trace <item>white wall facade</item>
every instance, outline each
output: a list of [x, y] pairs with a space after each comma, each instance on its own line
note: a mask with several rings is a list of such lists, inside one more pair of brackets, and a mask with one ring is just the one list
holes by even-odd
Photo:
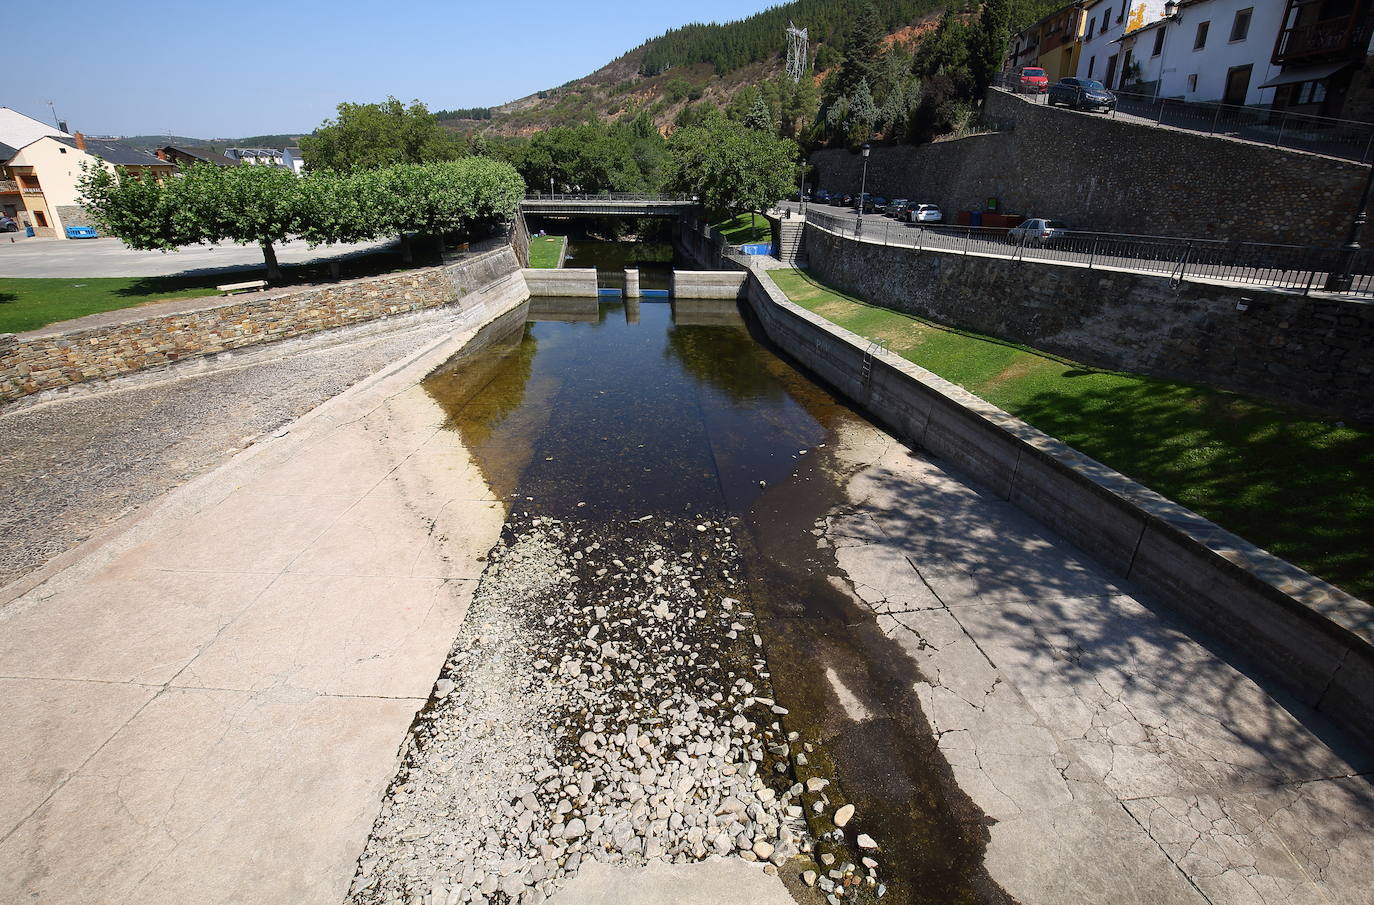
[[42, 195], [50, 227], [54, 228], [58, 237], [64, 236], [64, 226], [57, 211], [59, 207], [77, 205], [80, 193], [77, 184], [82, 175], [82, 164], [102, 164], [97, 157], [49, 138], [44, 138], [33, 142], [21, 149], [11, 161], [11, 167], [32, 167], [42, 189]]
[[[1076, 74], [1080, 78], [1093, 78], [1107, 83], [1109, 88], [1118, 88], [1121, 83], [1121, 74], [1124, 67], [1124, 52], [1119, 42], [1124, 32], [1163, 17], [1165, 0], [1097, 0], [1085, 7], [1087, 26]], [[1116, 57], [1115, 66], [1111, 62], [1111, 57]]]
[[[1270, 63], [1283, 15], [1284, 4], [1278, 0], [1201, 0], [1182, 7], [1168, 24], [1164, 50], [1159, 68], [1160, 96], [1202, 102], [1220, 102], [1225, 95], [1229, 71], [1236, 67], [1251, 66], [1244, 104], [1269, 104], [1273, 99], [1273, 88], [1260, 90], [1258, 86], [1279, 73], [1281, 68]], [[1232, 41], [1231, 36], [1237, 12], [1251, 9], [1249, 29], [1243, 39]], [[1195, 48], [1199, 25], [1208, 22], [1206, 41], [1202, 48]]]

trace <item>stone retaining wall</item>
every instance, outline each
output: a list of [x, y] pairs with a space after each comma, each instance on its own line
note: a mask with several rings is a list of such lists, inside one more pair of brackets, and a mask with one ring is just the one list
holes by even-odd
[[742, 297], [747, 274], [742, 271], [684, 271], [674, 270], [672, 274], [672, 297], [683, 299], [738, 299]]
[[[958, 210], [982, 210], [988, 197], [997, 197], [1004, 212], [1063, 219], [1077, 229], [1100, 231], [1334, 247], [1343, 242], [1368, 169], [1358, 163], [1218, 137], [1051, 108], [996, 90], [988, 92], [984, 114], [1001, 132], [924, 145], [876, 148], [868, 161], [867, 190], [881, 196], [939, 203], [951, 220]], [[858, 193], [863, 158], [847, 150], [821, 150], [812, 156], [818, 188]]]
[[826, 284], [879, 305], [1063, 355], [1089, 365], [1214, 386], [1374, 422], [1374, 304], [1344, 298], [1186, 281], [1175, 285], [1169, 277], [988, 256], [893, 247], [841, 237], [808, 224], [804, 244], [811, 272]]
[[0, 336], [0, 405], [37, 393], [168, 365], [190, 359], [446, 305], [463, 306], [465, 298], [502, 280], [519, 279], [520, 272], [512, 247], [504, 246], [443, 266], [316, 287], [269, 297], [241, 296], [214, 307], [141, 319], [131, 312], [129, 321], [89, 329], [36, 331], [22, 337]]
[[1374, 741], [1374, 608], [1260, 549], [1087, 457], [942, 378], [882, 349], [872, 355], [868, 380], [864, 376], [868, 341], [790, 302], [763, 271], [754, 269], [747, 287], [746, 304], [770, 340], [801, 364], [872, 415], [893, 434], [955, 466], [1063, 535], [1116, 573], [1137, 583], [1193, 622], [1227, 640], [1277, 682], [1294, 691], [1305, 702]]
[[566, 268], [561, 270], [545, 269], [525, 269], [523, 273], [531, 295], [572, 298], [598, 298], [598, 276], [595, 268]]

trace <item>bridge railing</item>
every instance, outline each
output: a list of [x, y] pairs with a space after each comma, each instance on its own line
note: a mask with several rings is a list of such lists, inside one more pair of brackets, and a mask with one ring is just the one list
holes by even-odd
[[526, 202], [619, 202], [685, 204], [695, 203], [696, 199], [684, 194], [644, 193], [530, 193], [525, 196]]

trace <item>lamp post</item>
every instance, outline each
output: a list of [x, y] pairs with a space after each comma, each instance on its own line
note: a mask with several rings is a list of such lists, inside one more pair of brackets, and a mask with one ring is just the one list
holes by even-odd
[[863, 160], [863, 166], [861, 180], [861, 190], [857, 206], [856, 231], [856, 238], [861, 238], [863, 229], [863, 212], [866, 194], [866, 174], [868, 159], [871, 152], [871, 146], [869, 142], [865, 142], [861, 148]]
[[1351, 289], [1354, 277], [1353, 270], [1355, 258], [1361, 247], [1358, 240], [1361, 231], [1368, 219], [1368, 208], [1372, 190], [1374, 190], [1374, 165], [1371, 165], [1357, 210], [1352, 220], [1346, 243], [1341, 250], [1337, 270], [1329, 274], [1325, 286], [1326, 290], [1334, 292], [1345, 292]]
[[554, 177], [551, 176], [549, 180], [550, 184], [550, 194], [551, 199], [554, 194]]

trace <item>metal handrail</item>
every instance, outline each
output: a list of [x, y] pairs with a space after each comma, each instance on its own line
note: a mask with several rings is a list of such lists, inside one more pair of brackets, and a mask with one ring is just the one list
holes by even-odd
[[675, 203], [692, 203], [695, 199], [683, 194], [645, 193], [617, 193], [605, 192], [601, 193], [530, 193], [525, 196], [525, 201], [556, 202], [579, 202], [583, 201], [598, 202], [617, 201]]
[[[1009, 228], [902, 223], [889, 220], [882, 229], [871, 228], [859, 237], [852, 217], [813, 209], [807, 210], [807, 221], [833, 234], [891, 246], [965, 254], [989, 254], [1024, 261], [1037, 261], [1097, 269], [1108, 268], [1157, 273], [1176, 282], [1192, 277], [1309, 292], [1313, 286], [1325, 285], [1325, 276], [1339, 269], [1340, 250], [1320, 247], [1085, 231], [1065, 231], [1046, 242], [1033, 239], [1019, 242]], [[1374, 296], [1374, 249], [1362, 250], [1354, 267], [1354, 284], [1346, 294], [1364, 297]]]

